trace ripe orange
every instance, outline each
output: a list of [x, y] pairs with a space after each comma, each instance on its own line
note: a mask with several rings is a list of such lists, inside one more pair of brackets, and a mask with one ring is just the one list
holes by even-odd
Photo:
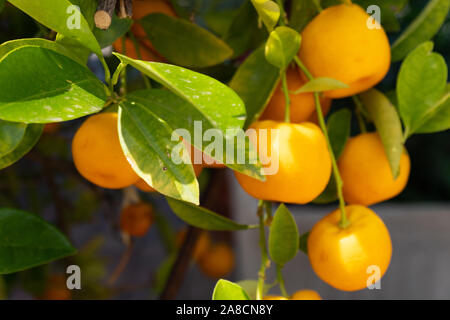
[[213, 279], [217, 278], [221, 278], [225, 276], [230, 273], [233, 269], [235, 264], [235, 260], [234, 253], [230, 247], [226, 244], [220, 243], [221, 244], [216, 244], [209, 248], [207, 252], [201, 256], [198, 262], [201, 270], [205, 275]]
[[296, 292], [291, 296], [290, 300], [322, 300], [322, 299], [318, 293], [316, 291], [312, 290], [301, 290]]
[[391, 52], [388, 39], [382, 27], [369, 29], [367, 23], [370, 18], [366, 11], [356, 4], [343, 4], [326, 8], [310, 22], [302, 32], [302, 42], [299, 56], [314, 77], [327, 77], [339, 80], [347, 84], [349, 88], [325, 92], [325, 96], [332, 98], [340, 98], [350, 96], [364, 91], [374, 86], [383, 79], [389, 70], [391, 58]]
[[[193, 260], [197, 261], [208, 251], [211, 244], [211, 241], [209, 233], [205, 231], [202, 231], [199, 235], [192, 254]], [[182, 229], [184, 230], [179, 231], [176, 236], [176, 241], [177, 247], [181, 247], [186, 235], [186, 229]]]
[[141, 237], [146, 234], [153, 223], [154, 218], [153, 215], [153, 208], [149, 204], [143, 203], [139, 203], [137, 204], [133, 204], [126, 207], [121, 211], [120, 220], [120, 228], [123, 232], [136, 237]]
[[[325, 138], [318, 126], [312, 123], [306, 122], [300, 124], [284, 123], [267, 120], [254, 123], [250, 128], [256, 130], [256, 135], [250, 135], [250, 139], [257, 146], [261, 162], [265, 164], [263, 169], [266, 176], [266, 181], [260, 181], [235, 171], [236, 178], [244, 190], [252, 196], [259, 199], [290, 203], [305, 204], [316, 198], [325, 188], [330, 178], [331, 172], [331, 162]], [[259, 136], [264, 136], [264, 132], [260, 129], [267, 129], [267, 143]], [[278, 160], [278, 170], [276, 170]], [[269, 175], [266, 173], [274, 173]]]
[[67, 288], [66, 281], [65, 277], [61, 275], [51, 275], [47, 281], [44, 291], [40, 299], [43, 300], [70, 300], [72, 297], [71, 291]]
[[[306, 121], [315, 116], [315, 102], [313, 93], [306, 93], [294, 94], [293, 92], [302, 87], [306, 83], [297, 68], [289, 68], [286, 73], [288, 90], [289, 90], [290, 104], [290, 122], [298, 123]], [[284, 94], [281, 83], [280, 83], [271, 98], [260, 119], [263, 120], [285, 121], [285, 108], [286, 104]], [[331, 99], [323, 98], [321, 101], [322, 110], [324, 111], [331, 106]]]
[[105, 188], [115, 189], [127, 187], [135, 183], [139, 178], [132, 168], [125, 156], [120, 145], [117, 124], [118, 118], [117, 113], [108, 113], [106, 112], [91, 116], [83, 123], [76, 133], [72, 143], [72, 151], [74, 163], [77, 169], [82, 176], [91, 182]]
[[344, 197], [346, 201], [351, 204], [359, 204], [367, 206], [387, 200], [396, 196], [404, 189], [407, 183], [410, 171], [410, 160], [406, 150], [401, 155], [399, 176], [394, 180], [384, 148], [378, 133], [364, 133], [350, 139], [347, 144], [338, 162], [339, 169], [344, 183], [343, 188]]
[[388, 231], [382, 220], [369, 208], [358, 205], [351, 205], [346, 207], [346, 213], [350, 225], [342, 230], [338, 225], [342, 213], [339, 209], [329, 214], [322, 219], [312, 228], [308, 238], [308, 254], [311, 265], [316, 274], [325, 282], [339, 290], [348, 291], [360, 290], [366, 287], [370, 276], [367, 269], [371, 266], [377, 266], [380, 271], [380, 278], [385, 274], [390, 262], [392, 251], [391, 239]]

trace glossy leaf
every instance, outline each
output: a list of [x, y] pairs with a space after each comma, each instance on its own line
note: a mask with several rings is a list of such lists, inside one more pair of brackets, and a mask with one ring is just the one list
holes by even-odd
[[299, 238], [298, 229], [294, 217], [285, 205], [281, 204], [276, 211], [271, 224], [269, 238], [269, 252], [272, 259], [275, 263], [281, 266], [294, 258], [297, 253], [299, 245]]
[[341, 89], [350, 87], [348, 85], [338, 80], [330, 78], [323, 77], [319, 77], [317, 78], [313, 78], [315, 79], [309, 81], [295, 92], [296, 94], [308, 92], [323, 92], [327, 91]]
[[26, 130], [22, 139], [15, 149], [7, 154], [0, 158], [0, 170], [11, 165], [22, 158], [25, 155], [35, 146], [39, 139], [42, 133], [43, 129], [43, 125], [39, 124], [31, 124], [26, 126]]
[[233, 77], [230, 83], [230, 87], [241, 97], [245, 104], [247, 112], [247, 118], [245, 124], [245, 128], [246, 128], [259, 118], [270, 99], [272, 94], [276, 88], [278, 82], [280, 78], [280, 70], [269, 63], [265, 60], [264, 45], [253, 52], [244, 62], [239, 68]]
[[446, 91], [448, 71], [444, 58], [440, 55], [432, 52], [433, 46], [433, 42], [426, 42], [410, 53], [401, 66], [397, 81], [397, 94], [400, 114], [405, 126], [405, 137], [409, 136], [418, 130], [441, 105], [440, 102]]
[[447, 91], [445, 95], [436, 103], [434, 107], [433, 106], [434, 111], [430, 112], [424, 123], [416, 132], [419, 133], [431, 133], [435, 132], [444, 131], [450, 129], [450, 85], [447, 85]]
[[107, 97], [104, 86], [89, 69], [62, 55], [52, 50], [33, 46], [24, 46], [10, 52], [0, 60], [0, 119], [11, 121], [30, 123], [46, 123], [70, 120], [100, 111], [103, 107]]
[[83, 61], [75, 54], [70, 50], [63, 46], [55, 42], [44, 39], [33, 38], [24, 39], [12, 40], [4, 43], [0, 45], [0, 60], [8, 53], [18, 48], [26, 46], [32, 46], [39, 47], [47, 49], [52, 50], [68, 57], [75, 61], [79, 62], [80, 64], [84, 65], [84, 61]]
[[327, 123], [327, 130], [330, 137], [330, 142], [336, 159], [339, 159], [345, 147], [347, 141], [350, 135], [351, 125], [351, 119], [352, 115], [350, 110], [346, 109], [342, 109], [336, 112], [335, 112], [329, 116]]
[[450, 0], [430, 0], [424, 10], [420, 14], [393, 44], [392, 47], [392, 61], [398, 61], [404, 58], [410, 52], [423, 42], [429, 40], [437, 33], [444, 22], [450, 7]]
[[177, 216], [184, 221], [189, 224], [196, 227], [207, 230], [226, 231], [239, 230], [243, 230], [253, 228], [253, 226], [239, 224], [223, 216], [213, 212], [207, 209], [185, 202], [169, 198], [166, 198], [170, 207]]
[[400, 171], [400, 161], [403, 150], [403, 138], [401, 122], [396, 109], [385, 95], [376, 89], [372, 89], [365, 92], [360, 95], [362, 101], [371, 118], [374, 122], [378, 133], [383, 144], [390, 166], [394, 178], [397, 178]]
[[[258, 283], [258, 280], [242, 280], [235, 283], [237, 284], [244, 290], [250, 299], [251, 300], [256, 300], [256, 295]], [[276, 282], [272, 284], [265, 283], [262, 292], [263, 296], [265, 296], [269, 291], [272, 287], [276, 285]]]
[[[135, 60], [119, 54], [115, 53], [124, 63], [128, 63], [139, 70], [165, 86], [189, 104], [183, 103], [180, 99], [170, 98], [174, 102], [170, 103], [172, 109], [177, 113], [169, 118], [163, 114], [170, 111], [160, 112], [159, 116], [171, 123], [176, 123], [175, 128], [189, 130], [193, 139], [193, 145], [215, 159], [221, 161], [223, 157], [218, 158], [206, 149], [207, 145], [202, 143], [203, 139], [195, 139], [195, 135], [202, 137], [205, 130], [210, 129], [218, 129], [213, 132], [225, 139], [223, 143], [224, 147], [227, 141], [234, 138], [240, 132], [245, 120], [245, 106], [237, 94], [227, 86], [214, 79], [202, 74], [183, 68], [167, 64]], [[226, 165], [235, 170], [259, 179], [263, 179], [260, 164], [253, 164], [248, 161], [241, 164], [233, 164], [227, 160]], [[235, 149], [225, 148], [226, 153], [230, 154], [236, 150], [245, 150], [246, 159], [256, 159], [256, 152], [247, 139], [239, 139], [234, 143]], [[200, 132], [195, 133], [195, 121], [201, 121]], [[235, 158], [230, 155], [227, 159]], [[184, 118], [179, 117], [184, 114]]]
[[[199, 188], [191, 162], [189, 154], [184, 144], [178, 140], [174, 141], [171, 140], [173, 128], [153, 112], [151, 100], [135, 99], [132, 95], [128, 95], [124, 101], [120, 103], [119, 114], [119, 134], [120, 142], [125, 153], [135, 172], [151, 186], [164, 195], [198, 204], [199, 200]], [[180, 163], [178, 164], [171, 158], [173, 149], [177, 147], [180, 143]]]
[[297, 54], [300, 48], [301, 41], [301, 37], [299, 33], [293, 29], [284, 26], [280, 26], [270, 33], [269, 37], [266, 43], [265, 50], [265, 56], [268, 62], [280, 69], [284, 69], [290, 64], [293, 59]]
[[76, 12], [72, 10], [74, 5], [68, 0], [60, 0], [56, 1], [52, 0], [41, 0], [37, 1], [21, 0], [9, 0], [9, 2], [32, 17], [33, 18], [50, 29], [55, 31], [75, 40], [88, 48], [98, 55], [101, 56], [101, 49], [95, 37], [91, 31], [89, 24], [86, 20], [83, 15], [80, 14], [79, 19], [79, 26], [74, 25]]
[[307, 245], [308, 238], [310, 233], [310, 231], [308, 231], [300, 236], [299, 245], [299, 249], [306, 254], [308, 254]]
[[266, 0], [251, 0], [251, 1], [255, 8], [260, 18], [266, 27], [269, 32], [271, 32], [278, 22], [280, 15], [280, 9], [278, 5], [274, 1]]
[[325, 189], [317, 198], [312, 201], [315, 204], [327, 204], [332, 203], [338, 200], [337, 189], [336, 181], [334, 177], [334, 175], [331, 175], [330, 179]]
[[154, 13], [143, 18], [139, 22], [145, 30], [148, 37], [157, 51], [171, 62], [180, 65], [188, 67], [206, 67], [216, 65], [221, 63], [232, 56], [233, 51], [227, 44], [205, 29], [198, 26], [188, 21], [159, 13]]
[[259, 28], [258, 23], [258, 16], [256, 11], [250, 1], [246, 0], [241, 6], [232, 20], [223, 37], [224, 41], [233, 49], [233, 57], [239, 56], [246, 52], [247, 50], [252, 49], [257, 46], [263, 41], [267, 34], [264, 28]]
[[215, 286], [212, 299], [215, 300], [251, 300], [247, 294], [238, 284], [222, 279], [220, 279]]
[[0, 274], [6, 274], [15, 272], [43, 264], [74, 254], [76, 251], [64, 235], [63, 235], [54, 227], [36, 215], [14, 209], [2, 208], [0, 212]]
[[0, 120], [0, 158], [11, 152], [19, 145], [23, 138], [27, 127], [27, 125], [23, 123], [11, 122]]
[[290, 26], [299, 32], [301, 32], [312, 19], [318, 14], [317, 9], [315, 5], [313, 0], [292, 0], [291, 7], [291, 12], [289, 22], [290, 22]]
[[112, 44], [119, 38], [125, 35], [130, 28], [133, 23], [132, 19], [124, 18], [126, 19], [119, 19], [114, 13], [111, 25], [107, 30], [103, 30], [96, 27], [93, 31], [95, 36], [101, 48], [104, 48]]

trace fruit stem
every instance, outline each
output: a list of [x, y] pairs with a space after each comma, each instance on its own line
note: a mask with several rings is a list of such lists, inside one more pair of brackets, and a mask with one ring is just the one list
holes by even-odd
[[[137, 56], [139, 60], [142, 60], [142, 54], [141, 56], [140, 46], [133, 33], [132, 32], [128, 32], [128, 35], [131, 40], [132, 40], [134, 47], [136, 51]], [[144, 81], [147, 90], [151, 88], [150, 80], [149, 82], [148, 78], [141, 72], [142, 77]]]
[[287, 83], [286, 73], [286, 69], [281, 72], [282, 83], [282, 87], [285, 99], [285, 117], [284, 121], [287, 123], [291, 122], [290, 121], [290, 100]]
[[[343, 229], [347, 228], [350, 224], [347, 218], [345, 207], [345, 202], [342, 189], [343, 183], [337, 164], [336, 158], [332, 149], [327, 129], [322, 111], [319, 95], [319, 92], [314, 92], [314, 96], [316, 107], [316, 111], [318, 118], [320, 127], [322, 130], [325, 137], [332, 164], [333, 172], [334, 177], [336, 182], [337, 192], [341, 214], [341, 218], [339, 223], [339, 227]], [[296, 55], [295, 61], [299, 67], [305, 74], [310, 81], [314, 79], [312, 75], [300, 59]]]
[[257, 212], [259, 219], [259, 245], [261, 249], [261, 264], [260, 269], [258, 275], [258, 282], [256, 296], [256, 300], [262, 300], [263, 296], [263, 292], [265, 283], [265, 274], [267, 266], [269, 261], [268, 258], [266, 240], [265, 234], [264, 213], [264, 200], [259, 200]]
[[278, 265], [276, 265], [277, 279], [282, 295], [286, 298], [290, 297], [289, 296], [286, 290], [285, 285], [284, 279], [282, 273], [282, 266]]

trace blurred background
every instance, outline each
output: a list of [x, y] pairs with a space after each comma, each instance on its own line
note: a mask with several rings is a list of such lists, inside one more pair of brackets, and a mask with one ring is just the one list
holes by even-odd
[[[167, 249], [167, 236], [185, 228], [185, 224], [172, 213], [163, 197], [148, 193], [141, 193], [142, 200], [153, 204], [158, 222], [145, 237], [136, 240], [127, 264], [114, 285], [107, 284], [107, 280], [128, 250], [118, 227], [118, 218], [122, 202], [122, 192], [100, 189], [83, 180], [75, 170], [71, 158], [71, 138], [83, 120], [75, 120], [47, 128], [38, 145], [22, 160], [10, 167], [0, 171], [0, 207], [14, 207], [39, 214], [62, 230], [80, 251], [76, 256], [12, 275], [0, 276], [0, 299], [29, 299], [42, 298], [50, 283], [59, 283], [68, 264], [78, 264], [82, 271], [82, 290], [72, 292], [69, 297], [75, 299], [157, 299], [164, 287], [172, 259]], [[450, 278], [447, 274], [450, 266], [450, 132], [413, 136], [406, 144], [412, 163], [410, 180], [406, 190], [398, 197], [373, 208], [382, 217], [391, 233], [394, 249], [391, 265], [381, 283], [381, 290], [365, 290], [353, 293], [344, 293], [334, 289], [319, 280], [312, 271], [306, 255], [301, 252], [286, 267], [284, 272], [288, 293], [307, 288], [316, 290], [326, 299], [450, 299]], [[218, 188], [220, 196], [216, 199], [215, 210], [230, 216], [240, 222], [255, 223], [257, 201], [244, 193], [228, 169], [205, 169], [200, 178], [203, 189]], [[226, 278], [233, 281], [256, 279], [260, 261], [257, 230], [233, 233], [211, 233], [213, 240], [232, 243], [236, 256], [236, 269]], [[46, 37], [50, 31], [7, 3], [0, 13], [0, 43], [14, 39], [32, 37]], [[197, 23], [214, 30], [227, 21], [243, 1], [179, 0], [180, 4], [189, 10]], [[193, 262], [188, 267], [176, 299], [210, 299], [216, 279], [208, 279]], [[324, 214], [334, 210], [335, 205], [323, 206], [290, 206], [295, 216], [301, 233], [308, 231]], [[401, 31], [422, 11], [427, 1], [413, 0], [395, 14]], [[436, 50], [450, 63], [450, 15], [434, 40]], [[212, 75], [225, 82], [233, 75], [237, 63], [199, 71]], [[394, 90], [399, 64], [394, 64], [387, 78], [378, 86], [385, 92]], [[130, 70], [128, 78], [136, 89], [143, 86], [138, 72]], [[101, 77], [101, 68], [97, 60], [92, 57], [88, 66]], [[345, 99], [333, 102], [333, 110], [351, 105], [351, 101]], [[212, 185], [211, 175], [221, 180], [220, 187]], [[400, 32], [391, 32], [389, 36], [393, 42]], [[108, 62], [113, 65], [118, 63], [111, 57]], [[271, 293], [278, 292], [275, 287]]]

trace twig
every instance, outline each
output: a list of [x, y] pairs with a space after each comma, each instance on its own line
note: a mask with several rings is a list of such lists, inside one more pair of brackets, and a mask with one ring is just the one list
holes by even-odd
[[99, 0], [96, 13], [95, 12], [94, 19], [95, 23], [97, 27], [97, 28], [106, 30], [110, 27], [112, 20], [113, 13], [116, 6], [116, 1], [118, 0]]
[[120, 261], [116, 268], [111, 275], [107, 281], [109, 285], [113, 285], [117, 280], [125, 269], [129, 262], [132, 254], [133, 248], [133, 241], [134, 240], [130, 239], [126, 250], [122, 256]]
[[132, 0], [120, 0], [118, 1], [116, 10], [118, 18], [122, 19], [125, 18], [131, 18], [133, 13], [132, 6]]

